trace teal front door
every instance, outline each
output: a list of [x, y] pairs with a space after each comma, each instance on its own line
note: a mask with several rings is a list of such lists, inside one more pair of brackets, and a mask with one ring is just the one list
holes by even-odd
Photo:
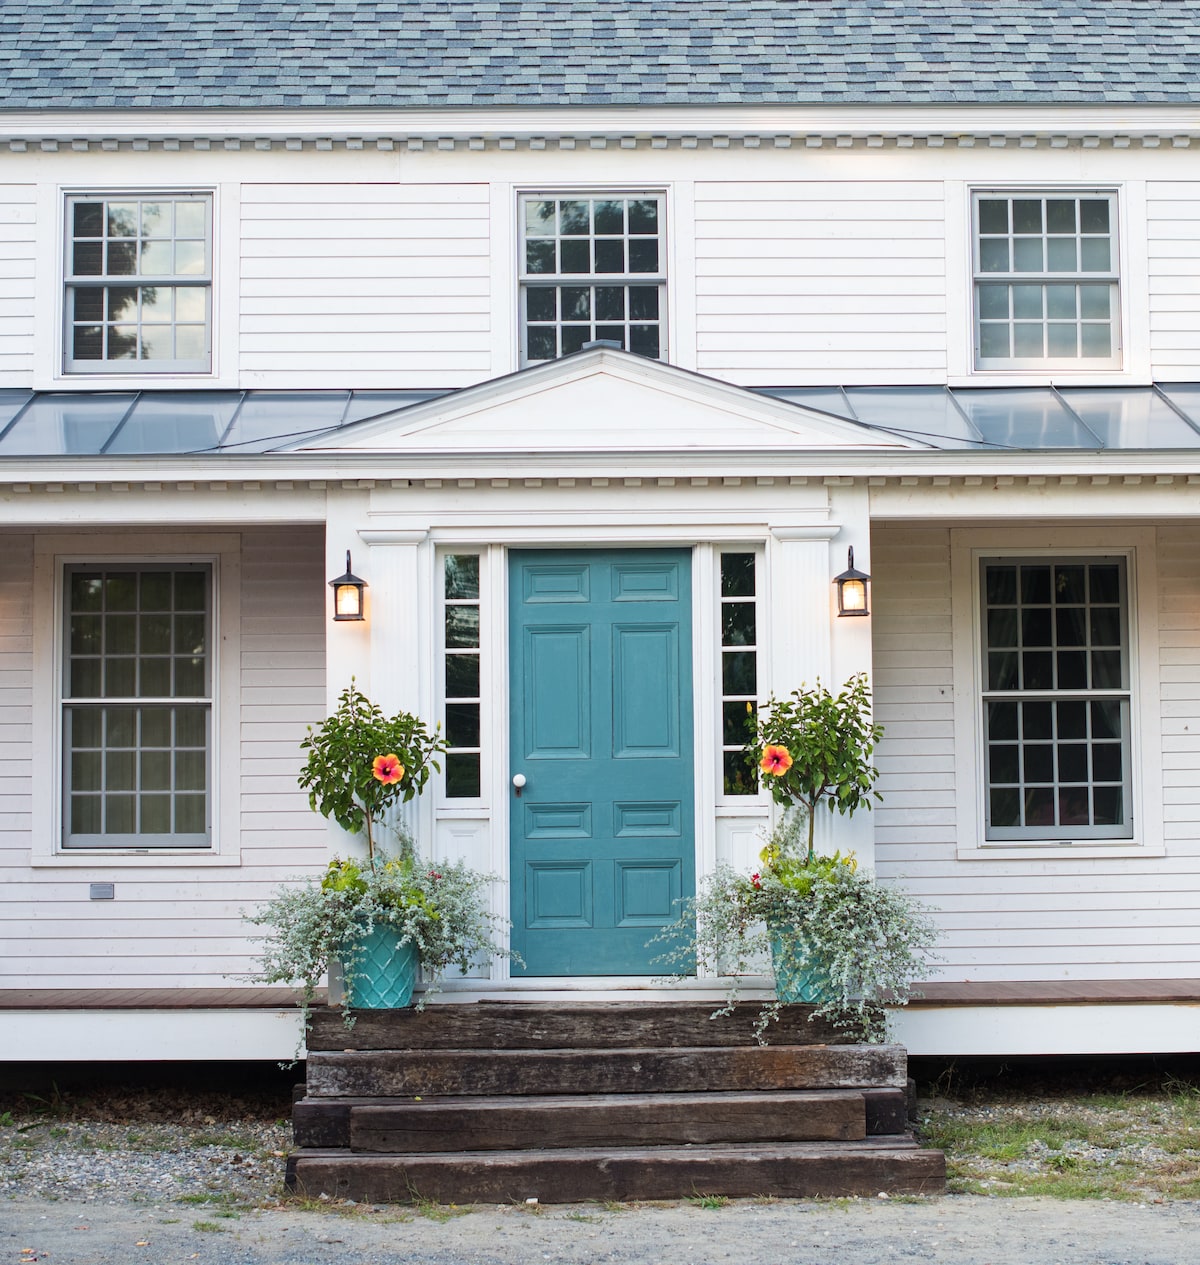
[[511, 775], [526, 779], [519, 796], [510, 784], [513, 946], [525, 961], [513, 974], [536, 976], [655, 975], [664, 970], [652, 960], [665, 950], [646, 942], [677, 915], [679, 900], [694, 893], [694, 836], [691, 655], [691, 558], [688, 550], [614, 550], [514, 552], [510, 562]]

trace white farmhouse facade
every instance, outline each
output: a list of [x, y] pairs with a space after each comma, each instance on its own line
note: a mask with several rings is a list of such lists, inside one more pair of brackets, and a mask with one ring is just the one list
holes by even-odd
[[[440, 1000], [718, 994], [717, 980], [664, 983], [644, 942], [720, 857], [750, 868], [773, 810], [738, 755], [747, 704], [867, 671], [884, 732], [877, 811], [820, 822], [823, 836], [928, 902], [945, 934], [926, 1000], [896, 1021], [913, 1054], [1195, 1051], [1200, 951], [1200, 108], [1086, 49], [1096, 92], [1019, 83], [1008, 99], [968, 88], [944, 99], [832, 88], [712, 100], [647, 90], [644, 100], [494, 100], [311, 100], [260, 91], [204, 109], [166, 83], [156, 99], [114, 105], [98, 86], [0, 97], [0, 957], [0, 1058], [273, 1058], [294, 1048], [293, 1012], [236, 1004], [255, 953], [243, 912], [352, 844], [310, 811], [296, 783], [302, 738], [352, 679], [378, 703], [442, 722], [452, 750], [410, 822], [431, 856], [462, 856], [498, 876], [494, 896], [528, 962], [450, 983]], [[851, 551], [871, 580], [868, 617], [838, 617], [835, 581]], [[368, 583], [364, 621], [334, 621], [329, 581], [347, 566]], [[4, 14], [0, 42], [39, 66], [45, 39]], [[163, 996], [200, 990], [210, 1002], [166, 1009]], [[180, 49], [173, 64], [217, 68], [223, 63]], [[553, 780], [567, 761], [585, 783]]]

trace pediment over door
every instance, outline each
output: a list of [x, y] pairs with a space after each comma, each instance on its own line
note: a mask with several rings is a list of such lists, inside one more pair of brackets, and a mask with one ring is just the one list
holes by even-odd
[[296, 451], [420, 453], [507, 453], [703, 452], [774, 450], [900, 450], [924, 447], [894, 435], [617, 350], [596, 349], [497, 379], [421, 404], [351, 425], [296, 445]]

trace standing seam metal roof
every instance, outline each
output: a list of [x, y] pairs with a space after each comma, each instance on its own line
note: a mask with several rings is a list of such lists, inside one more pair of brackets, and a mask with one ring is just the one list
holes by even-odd
[[0, 109], [401, 108], [588, 105], [851, 104], [1195, 104], [1200, 76], [1200, 17], [1192, 0], [702, 0], [328, 0], [307, 5], [281, 0], [5, 0], [0, 5]]

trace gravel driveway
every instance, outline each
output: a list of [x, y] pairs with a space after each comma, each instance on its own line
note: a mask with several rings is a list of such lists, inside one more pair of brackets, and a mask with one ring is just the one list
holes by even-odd
[[382, 1207], [287, 1200], [282, 1191], [283, 1160], [291, 1142], [287, 1094], [276, 1085], [258, 1092], [181, 1094], [177, 1088], [107, 1090], [83, 1096], [0, 1096], [0, 1264], [107, 1265], [198, 1263], [206, 1265], [537, 1265], [543, 1262], [610, 1262], [616, 1265], [875, 1265], [915, 1261], [954, 1265], [1196, 1265], [1200, 1260], [1200, 1201], [1183, 1198], [1141, 1203], [958, 1194], [935, 1199], [684, 1201], [669, 1204], [480, 1207], [461, 1209]]
[[396, 1210], [266, 1208], [218, 1219], [198, 1208], [165, 1202], [52, 1203], [21, 1198], [0, 1207], [0, 1258], [7, 1262], [42, 1261], [64, 1265], [127, 1265], [131, 1262], [197, 1262], [201, 1265], [322, 1265], [325, 1261], [365, 1265], [535, 1265], [543, 1261], [624, 1265], [783, 1265], [880, 1265], [914, 1261], [953, 1265], [1190, 1265], [1200, 1257], [1200, 1205], [1155, 1206], [951, 1196], [930, 1201], [738, 1202], [710, 1210], [686, 1203], [611, 1211], [581, 1204], [531, 1212], [523, 1208], [483, 1208], [442, 1220]]

